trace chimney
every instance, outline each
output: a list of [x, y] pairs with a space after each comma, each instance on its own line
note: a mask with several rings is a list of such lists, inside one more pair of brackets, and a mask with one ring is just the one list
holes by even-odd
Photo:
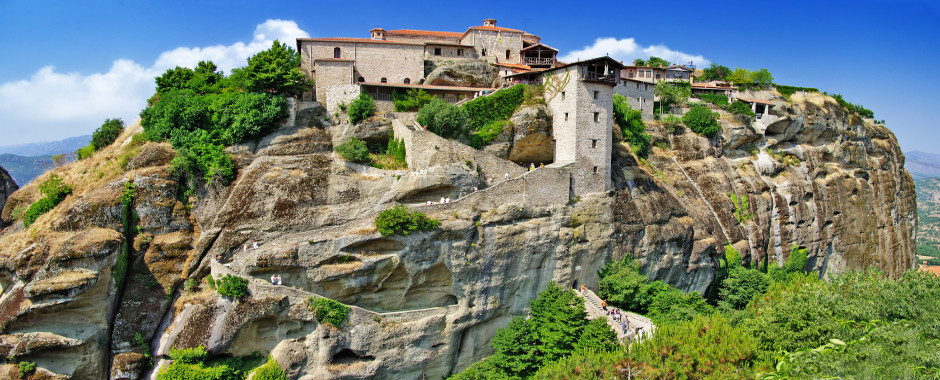
[[486, 19], [483, 21], [483, 25], [486, 26], [495, 26], [497, 21], [496, 19]]
[[371, 35], [371, 39], [376, 40], [384, 40], [386, 39], [385, 34], [385, 30], [377, 27], [371, 30], [370, 31]]

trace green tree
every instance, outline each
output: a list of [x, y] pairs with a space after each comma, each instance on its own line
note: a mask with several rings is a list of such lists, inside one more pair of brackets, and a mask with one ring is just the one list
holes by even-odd
[[113, 143], [116, 139], [124, 130], [124, 123], [120, 118], [110, 119], [111, 118], [105, 120], [103, 124], [93, 133], [91, 142], [95, 149], [95, 150], [99, 150]]
[[753, 84], [753, 73], [749, 70], [742, 68], [736, 67], [730, 74], [726, 76], [726, 80], [740, 85]]
[[638, 58], [633, 61], [633, 65], [636, 66], [646, 66], [647, 64], [645, 60]]
[[771, 73], [765, 68], [761, 68], [761, 69], [752, 73], [751, 78], [751, 82], [761, 87], [767, 87], [773, 84], [773, 77]]
[[334, 151], [344, 159], [348, 161], [363, 164], [370, 162], [369, 151], [366, 142], [360, 140], [355, 137], [351, 136], [344, 142], [334, 147]]
[[768, 276], [756, 269], [749, 269], [741, 267], [735, 267], [730, 269], [727, 277], [722, 281], [719, 293], [720, 301], [729, 307], [735, 309], [742, 309], [756, 296], [764, 294], [770, 283]]
[[648, 66], [655, 67], [665, 67], [670, 66], [670, 62], [664, 59], [658, 57], [652, 56], [646, 61], [646, 62]]
[[608, 351], [616, 349], [620, 347], [617, 337], [617, 333], [612, 330], [605, 319], [597, 318], [590, 321], [585, 325], [579, 338], [572, 349], [577, 352], [590, 351]]
[[721, 130], [721, 126], [718, 120], [718, 113], [713, 112], [707, 107], [700, 105], [696, 105], [689, 110], [682, 118], [684, 124], [697, 134], [709, 137], [713, 137]]
[[378, 231], [384, 236], [388, 236], [396, 234], [407, 236], [412, 232], [419, 230], [432, 230], [438, 227], [440, 223], [440, 220], [428, 218], [425, 214], [415, 210], [411, 211], [407, 206], [399, 205], [383, 211], [376, 217], [375, 224]]
[[634, 261], [624, 259], [607, 263], [599, 272], [600, 280], [598, 286], [598, 295], [612, 305], [642, 314], [647, 314], [653, 297], [651, 291], [655, 289], [650, 287], [648, 277], [640, 273], [639, 264]]
[[248, 64], [239, 75], [243, 75], [245, 89], [252, 92], [275, 93], [293, 96], [308, 91], [312, 85], [312, 81], [300, 72], [300, 56], [294, 49], [287, 44], [283, 44], [275, 40], [270, 48], [260, 52], [248, 59]]
[[374, 115], [376, 110], [376, 106], [374, 100], [367, 93], [362, 93], [348, 106], [348, 112], [350, 123], [354, 125], [357, 124], [363, 120]]
[[691, 91], [689, 87], [681, 86], [675, 84], [671, 82], [667, 82], [663, 81], [655, 85], [654, 90], [655, 95], [660, 98], [660, 104], [666, 107], [685, 104], [691, 95]]
[[650, 147], [650, 135], [645, 133], [646, 125], [642, 119], [642, 113], [638, 110], [633, 110], [625, 97], [619, 94], [613, 94], [613, 105], [614, 121], [619, 125], [623, 132], [625, 140], [630, 144], [630, 146], [639, 157], [644, 158], [648, 155]]
[[702, 77], [700, 79], [705, 81], [716, 80], [727, 80], [727, 77], [732, 73], [731, 69], [725, 66], [716, 63], [712, 63], [709, 67], [704, 69]]

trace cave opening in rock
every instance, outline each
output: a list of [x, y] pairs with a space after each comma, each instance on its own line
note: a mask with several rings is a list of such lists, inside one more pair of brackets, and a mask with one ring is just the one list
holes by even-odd
[[368, 355], [360, 355], [349, 349], [343, 349], [337, 353], [332, 356], [331, 361], [332, 364], [350, 364], [358, 362], [371, 361], [375, 359], [374, 356]]

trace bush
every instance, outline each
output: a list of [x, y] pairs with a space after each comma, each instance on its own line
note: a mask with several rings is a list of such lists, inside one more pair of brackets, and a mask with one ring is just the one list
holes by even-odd
[[169, 355], [171, 359], [177, 362], [188, 364], [193, 364], [202, 363], [208, 356], [208, 352], [204, 346], [197, 346], [199, 347], [184, 349], [170, 349]]
[[404, 112], [417, 111], [425, 105], [431, 102], [436, 98], [426, 92], [422, 89], [409, 89], [405, 95], [397, 92], [393, 93], [392, 98], [394, 105], [395, 112]]
[[237, 276], [226, 275], [217, 280], [217, 292], [221, 295], [237, 299], [247, 296], [248, 292], [248, 280]]
[[735, 100], [734, 102], [729, 105], [726, 109], [729, 112], [737, 116], [747, 122], [753, 121], [756, 115], [751, 109], [749, 104], [739, 100]]
[[719, 94], [699, 94], [695, 96], [707, 102], [717, 105], [729, 105], [729, 99], [727, 96]]
[[790, 86], [775, 84], [774, 86], [780, 94], [784, 97], [788, 99], [794, 93], [798, 91], [807, 92], [814, 92], [819, 93], [820, 91], [818, 89], [814, 88], [800, 87]]
[[114, 119], [106, 119], [102, 125], [93, 133], [91, 143], [93, 145], [95, 150], [99, 150], [113, 143], [116, 139], [124, 130], [124, 123], [119, 117]]
[[467, 135], [468, 115], [466, 111], [462, 108], [445, 102], [439, 99], [435, 99], [422, 107], [418, 112], [416, 120], [430, 131], [443, 137], [448, 138], [455, 138]]
[[162, 368], [157, 375], [157, 380], [204, 380], [239, 379], [238, 374], [233, 370], [227, 366], [207, 367], [201, 364], [189, 364], [175, 361], [169, 365]]
[[761, 272], [755, 269], [749, 269], [741, 267], [734, 267], [729, 270], [729, 276], [722, 281], [719, 296], [722, 303], [728, 307], [735, 309], [742, 309], [755, 297], [763, 294], [766, 290], [770, 283], [768, 276]]
[[318, 321], [321, 323], [327, 323], [338, 328], [347, 321], [350, 307], [332, 299], [324, 298], [316, 298], [310, 297], [307, 301], [308, 309], [314, 312]]
[[37, 366], [34, 362], [24, 361], [20, 361], [17, 366], [18, 370], [18, 374], [20, 378], [25, 378], [35, 372]]
[[275, 40], [272, 44], [271, 48], [257, 53], [250, 58], [246, 67], [235, 69], [239, 71], [237, 77], [243, 78], [242, 88], [251, 92], [262, 93], [274, 93], [290, 95], [296, 95], [309, 90], [312, 86], [312, 81], [300, 72], [301, 59], [299, 54], [288, 44]]
[[393, 157], [398, 161], [406, 165], [406, 150], [404, 141], [401, 139], [395, 139], [394, 135], [392, 134], [389, 139], [387, 150], [387, 154]]
[[526, 85], [520, 84], [506, 89], [500, 90], [492, 94], [471, 100], [462, 105], [461, 109], [465, 110], [469, 118], [468, 127], [475, 132], [481, 129], [490, 122], [508, 119], [519, 107], [525, 99], [525, 91]]
[[376, 106], [374, 101], [368, 94], [362, 93], [348, 106], [348, 112], [350, 123], [354, 125], [357, 124], [363, 120], [374, 115], [376, 110]]
[[624, 138], [629, 144], [631, 148], [637, 156], [644, 158], [648, 156], [650, 149], [650, 135], [645, 133], [646, 126], [642, 119], [642, 115], [641, 111], [632, 109], [624, 96], [617, 94], [613, 94], [613, 105], [614, 121], [623, 131]]
[[500, 120], [489, 123], [480, 130], [471, 135], [471, 141], [470, 145], [478, 149], [491, 143], [495, 139], [502, 134], [504, 130], [512, 128], [512, 122], [508, 120]]
[[76, 152], [78, 159], [81, 160], [90, 157], [94, 154], [95, 150], [94, 144], [90, 144], [86, 146], [78, 149]]
[[715, 136], [722, 128], [717, 120], [718, 114], [703, 106], [698, 105], [695, 106], [683, 116], [682, 120], [684, 124], [697, 134], [711, 138]]
[[286, 372], [281, 368], [275, 359], [272, 356], [267, 362], [253, 371], [251, 375], [251, 380], [287, 380]]
[[381, 212], [376, 219], [375, 224], [378, 230], [383, 236], [388, 236], [394, 234], [407, 235], [414, 231], [421, 230], [433, 230], [439, 226], [440, 221], [428, 218], [425, 214], [417, 211], [412, 211], [407, 207], [403, 205], [398, 205], [392, 208], [388, 209]]
[[44, 196], [32, 204], [25, 212], [23, 218], [24, 227], [28, 228], [32, 223], [42, 215], [51, 210], [68, 196], [72, 191], [71, 186], [65, 184], [63, 180], [57, 174], [51, 174], [49, 178], [40, 184], [40, 191]]
[[360, 140], [355, 137], [349, 137], [346, 141], [334, 147], [334, 151], [344, 159], [348, 161], [363, 164], [370, 162], [369, 151], [367, 145], [364, 141]]

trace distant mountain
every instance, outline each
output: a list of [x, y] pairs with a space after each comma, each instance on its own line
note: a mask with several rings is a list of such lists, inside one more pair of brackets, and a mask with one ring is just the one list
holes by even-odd
[[906, 159], [905, 168], [915, 179], [940, 177], [940, 155], [916, 151], [913, 151], [905, 153]]
[[51, 167], [52, 163], [51, 155], [33, 156], [29, 157], [10, 154], [0, 154], [0, 165], [7, 170], [10, 175], [19, 186], [22, 187], [29, 183], [31, 180], [40, 175], [47, 169]]
[[21, 156], [42, 156], [73, 152], [82, 147], [86, 146], [91, 140], [91, 135], [81, 135], [83, 136], [72, 137], [57, 141], [4, 146], [0, 146], [0, 154], [6, 153]]

